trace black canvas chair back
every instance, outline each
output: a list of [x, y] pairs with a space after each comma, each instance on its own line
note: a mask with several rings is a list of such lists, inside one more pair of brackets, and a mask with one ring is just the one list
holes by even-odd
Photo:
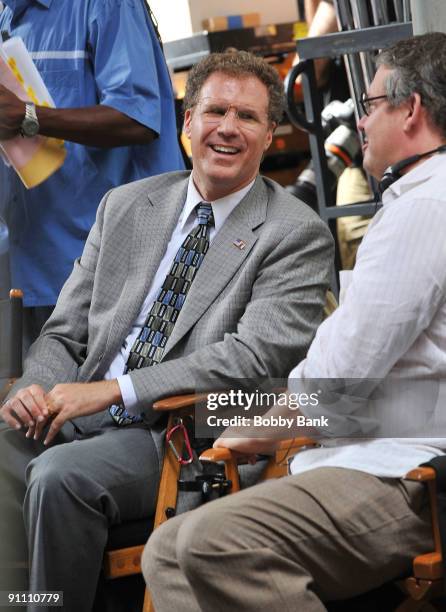
[[7, 380], [21, 376], [22, 370], [22, 301], [23, 295], [20, 290], [15, 289], [11, 290], [9, 299], [0, 300], [0, 380]]

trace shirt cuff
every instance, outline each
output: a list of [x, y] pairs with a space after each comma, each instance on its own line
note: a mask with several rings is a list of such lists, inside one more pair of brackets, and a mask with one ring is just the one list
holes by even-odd
[[139, 416], [138, 410], [134, 410], [137, 403], [137, 397], [134, 389], [133, 384], [129, 375], [123, 375], [116, 378], [120, 388], [122, 399], [122, 403], [125, 408], [129, 414], [135, 416]]

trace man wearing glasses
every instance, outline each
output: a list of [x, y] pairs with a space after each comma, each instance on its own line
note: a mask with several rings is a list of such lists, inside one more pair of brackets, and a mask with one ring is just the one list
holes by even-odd
[[26, 360], [24, 376], [14, 387], [0, 412], [5, 423], [0, 429], [0, 484], [7, 488], [0, 496], [0, 560], [11, 568], [23, 539], [22, 502], [30, 562], [30, 591], [63, 590], [65, 611], [91, 610], [109, 525], [153, 515], [165, 427], [151, 407], [155, 400], [168, 395], [224, 388], [234, 379], [268, 379], [286, 375], [297, 357], [303, 358], [321, 318], [332, 260], [332, 241], [328, 228], [312, 211], [273, 182], [258, 175], [260, 163], [283, 112], [283, 86], [275, 70], [264, 61], [244, 52], [210, 55], [190, 72], [185, 99], [185, 131], [192, 141], [193, 174], [183, 172], [160, 175], [112, 190], [104, 197], [84, 251], [62, 291], [54, 312]]
[[[410, 572], [413, 556], [434, 550], [426, 490], [422, 484], [404, 480], [404, 475], [416, 466], [444, 454], [446, 447], [444, 380], [446, 376], [446, 181], [446, 33], [431, 33], [397, 43], [377, 56], [378, 71], [362, 101], [365, 113], [357, 125], [363, 136], [364, 167], [382, 183], [383, 208], [376, 214], [359, 249], [357, 260], [341, 306], [320, 326], [305, 359], [293, 369], [288, 380], [290, 393], [302, 390], [302, 384], [332, 382], [341, 400], [322, 405], [322, 413], [331, 425], [320, 433], [320, 446], [299, 452], [291, 462], [291, 476], [261, 484], [168, 521], [150, 537], [143, 559], [144, 572], [158, 612], [179, 608], [188, 612], [199, 610], [241, 610], [248, 612], [295, 610], [307, 612], [323, 612], [326, 602], [354, 597]], [[247, 438], [240, 429], [229, 430], [215, 443], [250, 455], [275, 449], [275, 440]], [[321, 406], [301, 407], [307, 418], [321, 417]], [[348, 395], [347, 381], [353, 381], [364, 397]], [[374, 420], [363, 419], [370, 405], [375, 406]]]

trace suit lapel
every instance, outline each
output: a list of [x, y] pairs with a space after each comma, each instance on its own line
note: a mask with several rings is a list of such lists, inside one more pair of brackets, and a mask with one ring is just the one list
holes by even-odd
[[267, 191], [262, 179], [258, 176], [253, 187], [243, 199], [231, 213], [214, 239], [193, 282], [177, 322], [168, 341], [163, 356], [163, 360], [167, 354], [184, 336], [200, 318], [230, 281], [243, 263], [257, 240], [257, 235], [252, 231], [265, 221], [267, 206]]
[[171, 186], [167, 183], [156, 191], [145, 194], [136, 201], [128, 213], [134, 215], [133, 226], [133, 236], [129, 256], [128, 272], [110, 329], [105, 350], [105, 355], [111, 355], [112, 359], [120, 349], [134, 322], [137, 318], [177, 222], [186, 198], [188, 178]]

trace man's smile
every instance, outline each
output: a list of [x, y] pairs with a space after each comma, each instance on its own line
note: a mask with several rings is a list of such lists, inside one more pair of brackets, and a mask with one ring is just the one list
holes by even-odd
[[240, 152], [240, 149], [236, 147], [225, 145], [213, 145], [211, 144], [210, 146], [213, 151], [220, 154], [229, 155], [234, 155]]

